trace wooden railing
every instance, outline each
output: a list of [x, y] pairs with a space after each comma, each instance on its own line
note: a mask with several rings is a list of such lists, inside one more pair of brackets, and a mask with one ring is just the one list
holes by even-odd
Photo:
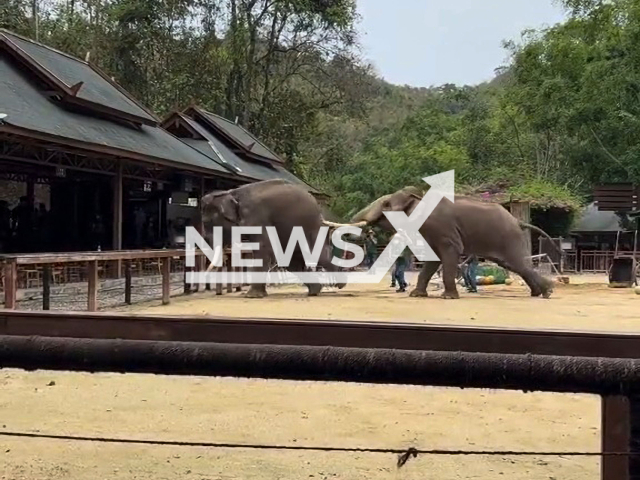
[[607, 273], [615, 256], [615, 253], [611, 251], [582, 251], [580, 254], [580, 271], [584, 273]]
[[[172, 264], [180, 264], [185, 275], [184, 288], [185, 295], [198, 290], [199, 285], [192, 286], [186, 282], [186, 272], [193, 269], [183, 266], [186, 253], [184, 249], [163, 249], [161, 250], [142, 250], [91, 252], [1, 255], [0, 260], [5, 309], [16, 309], [18, 289], [34, 287], [42, 290], [42, 303], [44, 311], [50, 309], [52, 280], [58, 280], [58, 284], [77, 283], [87, 283], [87, 311], [94, 311], [98, 309], [99, 278], [124, 278], [124, 302], [131, 305], [132, 281], [133, 274], [139, 271], [140, 264], [145, 261], [155, 269], [162, 279], [162, 304], [170, 303], [170, 286], [172, 270]], [[199, 250], [196, 254], [196, 269], [204, 270], [207, 258]], [[227, 284], [226, 292], [240, 291], [242, 286], [240, 282], [236, 284]], [[215, 284], [215, 290], [218, 295], [223, 293], [224, 288], [223, 284]], [[223, 270], [227, 268], [230, 252], [226, 252]], [[207, 284], [204, 289], [211, 290], [212, 284]]]

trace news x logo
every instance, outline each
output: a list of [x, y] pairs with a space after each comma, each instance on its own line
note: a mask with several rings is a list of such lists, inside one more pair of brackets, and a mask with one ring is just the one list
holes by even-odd
[[[237, 226], [232, 228], [231, 264], [227, 271], [209, 271], [215, 267], [223, 267], [222, 227], [213, 227], [213, 247], [192, 227], [186, 228], [186, 267], [195, 267], [195, 251], [198, 246], [212, 265], [204, 272], [187, 272], [186, 281], [190, 283], [221, 283], [236, 282], [240, 280], [236, 267], [248, 267], [241, 280], [245, 283], [287, 283], [291, 284], [304, 283], [334, 284], [339, 283], [379, 283], [405, 248], [409, 247], [419, 261], [439, 261], [438, 257], [418, 230], [444, 197], [454, 203], [454, 169], [446, 172], [423, 178], [430, 188], [408, 217], [403, 211], [384, 211], [383, 213], [397, 232], [369, 270], [364, 272], [352, 271], [311, 271], [295, 272], [283, 271], [273, 272], [263, 266], [260, 258], [242, 259], [242, 253], [259, 249], [259, 242], [242, 243], [242, 235], [263, 235], [263, 228], [259, 226]], [[266, 232], [278, 266], [284, 268], [289, 266], [296, 245], [300, 246], [307, 267], [316, 267], [326, 243], [329, 228], [323, 225], [312, 248], [308, 243], [302, 227], [295, 227], [285, 249], [281, 243], [274, 227], [266, 227]], [[356, 226], [342, 226], [335, 229], [331, 236], [332, 244], [341, 249], [353, 253], [355, 258], [349, 259], [333, 257], [330, 263], [343, 268], [350, 268], [360, 265], [365, 256], [361, 246], [342, 240], [344, 235], [360, 236], [363, 230]]]

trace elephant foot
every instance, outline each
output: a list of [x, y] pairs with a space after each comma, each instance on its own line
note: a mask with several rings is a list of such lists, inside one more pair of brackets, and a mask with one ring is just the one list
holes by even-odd
[[445, 291], [441, 296], [442, 299], [459, 299], [460, 297], [458, 292], [457, 291], [453, 291], [449, 292]]
[[542, 294], [543, 298], [548, 299], [552, 295], [553, 291], [553, 287], [550, 285], [545, 285], [545, 286], [543, 289]]
[[409, 296], [412, 297], [425, 298], [429, 296], [427, 291], [426, 290], [418, 290], [417, 288], [411, 291]]
[[307, 285], [308, 291], [308, 296], [318, 296], [321, 291], [323, 287], [322, 284], [309, 284], [311, 285]]
[[267, 292], [263, 290], [253, 289], [255, 288], [250, 288], [245, 295], [245, 298], [263, 298], [267, 296]]
[[534, 297], [539, 297], [545, 294], [545, 290], [539, 287], [536, 287], [531, 289], [531, 296]]

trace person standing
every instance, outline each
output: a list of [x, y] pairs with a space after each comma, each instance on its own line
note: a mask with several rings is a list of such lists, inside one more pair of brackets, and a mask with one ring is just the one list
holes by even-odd
[[468, 259], [467, 265], [465, 266], [463, 276], [466, 287], [469, 293], [477, 293], [476, 274], [477, 267], [478, 263], [478, 259], [475, 255], [471, 255]]
[[371, 268], [373, 266], [377, 252], [377, 240], [373, 231], [371, 230], [365, 239], [365, 244], [366, 252], [365, 263], [367, 268]]
[[402, 293], [406, 291], [407, 283], [405, 280], [405, 271], [409, 264], [410, 260], [411, 252], [409, 248], [406, 246], [402, 253], [398, 257], [394, 265], [394, 269], [392, 275], [392, 286], [393, 288], [397, 282], [399, 288], [395, 291], [398, 293]]

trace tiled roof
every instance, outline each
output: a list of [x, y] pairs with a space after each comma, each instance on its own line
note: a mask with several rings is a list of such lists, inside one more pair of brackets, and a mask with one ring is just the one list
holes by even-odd
[[189, 114], [189, 110], [194, 110], [205, 118], [210, 125], [222, 133], [239, 148], [243, 149], [248, 153], [259, 156], [272, 162], [276, 162], [283, 163], [281, 159], [263, 143], [241, 126], [223, 117], [201, 109], [197, 107], [189, 108], [185, 113]]
[[87, 108], [96, 107], [108, 110], [117, 115], [118, 112], [138, 118], [146, 123], [158, 124], [157, 118], [147, 110], [114, 82], [92, 65], [86, 62], [41, 44], [37, 43], [4, 30], [0, 30], [0, 41], [9, 51], [18, 56], [25, 66], [39, 72], [45, 78], [51, 81], [53, 87], [57, 86], [67, 92], [75, 86], [79, 89], [73, 94], [67, 96], [66, 100], [81, 101]]
[[116, 150], [124, 156], [129, 152], [148, 157], [150, 161], [157, 159], [185, 169], [229, 174], [229, 171], [198, 151], [185, 144], [162, 128], [144, 125], [136, 127], [66, 109], [62, 105], [47, 97], [36, 85], [23, 69], [18, 67], [0, 49], [0, 113], [7, 114], [2, 123], [15, 127], [52, 136], [62, 143], [71, 140], [82, 143], [83, 147], [92, 150], [102, 147]]
[[182, 141], [195, 148], [232, 172], [252, 180], [284, 179], [304, 186], [312, 193], [320, 193], [278, 164], [255, 161], [243, 158], [233, 151], [229, 147], [221, 138], [199, 122], [183, 113], [175, 113], [162, 122], [171, 130], [168, 126], [171, 122], [172, 117], [177, 116], [192, 131], [196, 133], [199, 138], [181, 138]]
[[590, 203], [581, 213], [581, 215], [572, 229], [573, 232], [616, 232], [621, 230], [619, 217], [614, 212], [608, 211], [599, 211], [595, 203]]

